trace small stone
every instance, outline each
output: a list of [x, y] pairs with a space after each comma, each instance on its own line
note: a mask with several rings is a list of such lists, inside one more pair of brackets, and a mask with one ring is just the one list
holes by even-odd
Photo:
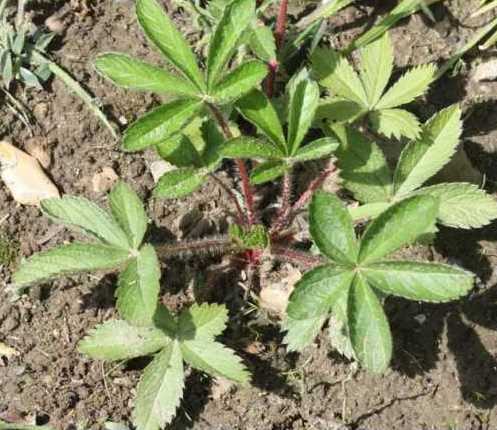
[[41, 200], [49, 198], [56, 198], [60, 197], [58, 190], [44, 172], [39, 163], [35, 158], [16, 148], [8, 142], [0, 141], [0, 167], [1, 177], [5, 184], [12, 194], [16, 202], [27, 205], [39, 205]]
[[476, 66], [473, 71], [471, 76], [472, 80], [478, 82], [485, 81], [489, 81], [497, 79], [497, 58], [489, 61], [483, 62]]
[[279, 281], [273, 282], [262, 288], [259, 299], [259, 305], [271, 313], [278, 315], [284, 315], [288, 304], [289, 297], [294, 288], [295, 284], [300, 280], [302, 273], [297, 269], [292, 266], [288, 265], [286, 267], [286, 274], [283, 274]]
[[45, 139], [35, 138], [31, 138], [26, 141], [25, 146], [26, 152], [37, 159], [39, 161], [43, 168], [47, 169], [51, 163], [51, 158], [49, 153], [47, 149], [47, 144]]
[[45, 20], [45, 24], [48, 29], [52, 32], [59, 34], [63, 33], [65, 29], [65, 26], [62, 20], [58, 17], [54, 15], [52, 15]]
[[225, 378], [221, 377], [217, 377], [214, 381], [211, 392], [211, 395], [214, 400], [219, 400], [233, 388], [235, 384], [231, 381]]
[[149, 167], [151, 173], [155, 184], [156, 183], [157, 183], [162, 176], [166, 173], [174, 169], [173, 165], [164, 160], [159, 160], [151, 163]]
[[104, 193], [109, 191], [118, 180], [119, 178], [116, 172], [110, 167], [104, 167], [101, 172], [95, 174], [92, 179], [92, 187], [94, 192], [99, 193]]
[[36, 118], [41, 121], [42, 120], [47, 116], [48, 112], [48, 104], [43, 102], [36, 104], [33, 109], [33, 112]]
[[419, 314], [415, 316], [414, 319], [416, 321], [421, 325], [425, 323], [427, 319], [426, 315], [422, 314]]

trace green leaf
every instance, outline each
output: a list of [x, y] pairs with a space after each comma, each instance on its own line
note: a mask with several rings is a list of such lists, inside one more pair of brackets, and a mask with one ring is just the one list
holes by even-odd
[[158, 181], [153, 193], [153, 196], [157, 198], [171, 199], [180, 198], [188, 195], [200, 188], [206, 181], [210, 170], [207, 168], [183, 167], [168, 171], [161, 176]]
[[456, 150], [462, 130], [461, 111], [457, 104], [441, 111], [432, 117], [425, 125], [421, 138], [415, 142], [411, 142], [403, 149], [394, 175], [395, 191], [396, 195], [401, 196], [405, 195], [416, 189], [434, 175], [445, 165], [449, 162]]
[[118, 289], [116, 290], [117, 306], [120, 316], [127, 321], [138, 326], [151, 325], [157, 308], [160, 285], [159, 281], [161, 276], [159, 263], [154, 247], [148, 244], [143, 246], [136, 258], [132, 260], [124, 271], [120, 274], [118, 282]]
[[335, 151], [339, 161], [340, 175], [343, 180], [344, 186], [353, 193], [355, 199], [363, 203], [382, 202], [390, 200], [392, 193], [392, 174], [384, 156], [383, 152], [376, 143], [368, 139], [362, 134], [351, 128], [342, 128], [341, 130], [335, 129], [341, 142], [340, 147]]
[[319, 191], [314, 194], [310, 205], [309, 212], [310, 234], [321, 252], [333, 261], [347, 265], [356, 263], [358, 253], [358, 246], [351, 217], [349, 213], [339, 198], [330, 193]]
[[223, 15], [217, 26], [215, 31], [211, 38], [208, 55], [207, 64], [207, 75], [208, 87], [211, 89], [220, 78], [224, 68], [234, 51], [241, 36], [255, 17], [255, 0], [234, 0], [223, 10]]
[[126, 360], [138, 357], [149, 355], [163, 348], [169, 344], [172, 340], [161, 330], [154, 327], [136, 327], [123, 320], [110, 320], [96, 327], [90, 331], [88, 335], [81, 340], [78, 345], [78, 350], [82, 353], [87, 355], [95, 359], [111, 361], [120, 360]]
[[239, 249], [244, 250], [257, 250], [255, 249], [263, 250], [269, 247], [270, 241], [270, 236], [264, 225], [256, 224], [249, 227], [245, 227], [235, 224], [229, 225], [229, 236], [232, 242], [236, 244]]
[[254, 25], [250, 35], [249, 45], [251, 49], [257, 57], [266, 62], [276, 59], [276, 45], [273, 32], [270, 27], [263, 25]]
[[311, 344], [319, 333], [328, 315], [320, 315], [316, 317], [303, 320], [295, 320], [287, 316], [282, 328], [287, 332], [282, 343], [286, 344], [289, 352], [296, 351], [301, 351], [306, 347]]
[[292, 79], [288, 85], [289, 101], [287, 150], [289, 155], [295, 154], [313, 122], [315, 113], [319, 103], [319, 87], [314, 81], [310, 80], [308, 71], [304, 69]]
[[364, 87], [368, 102], [369, 107], [373, 108], [380, 99], [390, 79], [392, 73], [394, 62], [394, 57], [393, 48], [387, 31], [382, 37], [364, 47], [361, 51], [361, 67], [360, 76]]
[[287, 313], [290, 318], [294, 320], [303, 320], [312, 319], [328, 313], [342, 290], [348, 288], [354, 276], [354, 272], [343, 267], [327, 266], [322, 266], [305, 273], [296, 285], [290, 297], [287, 309]]
[[35, 254], [22, 263], [20, 267], [14, 275], [14, 282], [17, 287], [22, 287], [37, 282], [45, 281], [53, 278], [83, 272], [100, 270], [115, 269], [127, 261], [130, 257], [129, 252], [121, 248], [116, 248], [108, 245], [96, 244], [73, 243], [68, 245], [64, 245], [50, 250]]
[[351, 284], [348, 287], [341, 290], [340, 294], [338, 294], [333, 305], [331, 313], [332, 313], [328, 323], [328, 331], [331, 346], [347, 358], [351, 360], [353, 359], [357, 361], [350, 337], [350, 333], [348, 315], [348, 305], [351, 287]]
[[418, 66], [405, 73], [385, 94], [376, 105], [377, 110], [392, 108], [409, 103], [427, 91], [430, 84], [434, 81], [436, 72], [436, 67], [431, 64]]
[[325, 120], [338, 123], [351, 123], [367, 112], [364, 107], [352, 101], [337, 97], [329, 97], [321, 100], [315, 115], [315, 120]]
[[302, 147], [300, 147], [292, 158], [292, 162], [302, 162], [319, 159], [330, 157], [333, 152], [338, 148], [339, 142], [335, 139], [330, 137], [326, 137], [314, 141]]
[[449, 227], [470, 229], [473, 228], [479, 228], [490, 223], [493, 220], [497, 218], [497, 203], [495, 199], [477, 186], [469, 183], [445, 183], [420, 189], [416, 194], [427, 194], [439, 199], [440, 203], [438, 218], [441, 223]]
[[284, 158], [285, 156], [277, 146], [270, 142], [265, 142], [255, 138], [247, 137], [242, 136], [242, 137], [235, 138], [228, 141], [222, 146], [220, 152], [223, 157], [239, 159], [258, 159], [263, 160]]
[[267, 74], [267, 67], [264, 63], [257, 61], [248, 61], [238, 67], [230, 73], [216, 85], [214, 87], [211, 95], [222, 103], [233, 102], [249, 92], [260, 84]]
[[362, 366], [371, 371], [377, 373], [383, 373], [388, 367], [392, 353], [392, 342], [390, 328], [385, 314], [381, 304], [375, 294], [364, 280], [361, 275], [357, 274], [350, 291], [348, 308], [349, 326], [351, 340], [355, 355]]
[[311, 58], [313, 71], [321, 85], [331, 90], [335, 95], [354, 102], [361, 106], [368, 107], [367, 97], [362, 82], [357, 74], [346, 58], [342, 56], [334, 50], [325, 48], [316, 48], [313, 52]]
[[379, 111], [374, 111], [370, 113], [369, 118], [372, 128], [378, 133], [382, 134], [388, 138], [394, 137], [399, 140], [404, 136], [409, 139], [417, 139], [421, 132], [421, 126], [418, 119], [414, 114], [402, 109], [386, 109]]
[[161, 158], [178, 167], [199, 167], [202, 165], [201, 156], [189, 137], [182, 133], [177, 133], [156, 146], [157, 151]]
[[124, 134], [123, 143], [123, 147], [125, 151], [136, 151], [141, 150], [149, 146], [158, 144], [165, 140], [175, 133], [181, 130], [185, 123], [195, 115], [199, 110], [201, 106], [201, 102], [194, 100], [177, 100], [163, 105], [149, 112], [140, 118], [129, 127]]
[[258, 90], [254, 90], [238, 101], [236, 106], [240, 112], [242, 116], [252, 123], [266, 136], [280, 148], [284, 151], [286, 150], [286, 142], [281, 124], [277, 113], [270, 101], [265, 95], [265, 94]]
[[359, 255], [359, 261], [364, 264], [374, 262], [390, 254], [405, 245], [413, 243], [418, 237], [426, 232], [433, 226], [438, 212], [439, 204], [438, 199], [428, 196], [414, 196], [401, 201], [390, 207], [376, 218], [367, 228], [362, 239]]
[[116, 53], [106, 53], [96, 58], [95, 65], [99, 73], [120, 87], [137, 90], [191, 97], [199, 96], [199, 89], [189, 81], [169, 73], [162, 69], [132, 58], [127, 55]]
[[65, 196], [61, 198], [53, 198], [42, 200], [41, 205], [43, 212], [55, 222], [78, 228], [101, 241], [113, 246], [127, 249], [129, 246], [128, 238], [117, 222], [105, 211], [97, 205], [86, 199], [78, 197], [69, 196]]
[[283, 175], [289, 168], [289, 167], [285, 162], [281, 161], [268, 161], [258, 164], [251, 172], [250, 181], [253, 185], [257, 185], [274, 180]]
[[154, 191], [154, 196], [157, 197], [169, 199], [183, 197], [191, 193], [201, 187], [205, 182], [205, 175], [199, 169], [191, 168], [181, 168], [165, 173], [160, 179]]
[[152, 362], [146, 367], [137, 389], [137, 394], [133, 416], [133, 422], [138, 430], [158, 430], [170, 422], [174, 416], [182, 398], [184, 386], [184, 373], [182, 356], [179, 344], [175, 341], [169, 343], [160, 353], [156, 355]]
[[149, 220], [146, 213], [142, 202], [139, 197], [133, 189], [123, 181], [119, 181], [113, 188], [109, 195], [109, 203], [113, 216], [127, 235], [131, 247], [137, 249], [141, 244], [147, 230]]
[[201, 130], [203, 138], [206, 144], [202, 153], [202, 163], [208, 172], [213, 172], [222, 164], [222, 158], [220, 152], [221, 146], [225, 143], [225, 139], [218, 126], [213, 120], [208, 120], [202, 124]]
[[402, 297], [412, 300], [438, 303], [455, 300], [468, 293], [473, 286], [474, 278], [472, 274], [459, 268], [441, 264], [400, 261], [393, 261], [389, 262], [382, 262], [370, 265], [360, 271], [370, 284], [384, 293]]
[[181, 340], [198, 340], [213, 341], [215, 337], [220, 335], [225, 328], [228, 320], [228, 311], [225, 305], [211, 304], [204, 303], [202, 304], [194, 304], [189, 308], [185, 310], [180, 314], [179, 321], [179, 333], [178, 335]]
[[212, 376], [221, 376], [242, 384], [247, 384], [250, 380], [250, 374], [240, 359], [232, 350], [225, 347], [221, 343], [205, 340], [191, 340], [182, 342], [181, 349], [184, 359], [194, 368], [203, 371]]
[[136, 7], [137, 18], [146, 35], [162, 53], [166, 58], [172, 64], [186, 76], [201, 90], [205, 89], [205, 85], [203, 76], [197, 64], [196, 58], [180, 31], [177, 30], [172, 21], [164, 11], [156, 0], [137, 0]]

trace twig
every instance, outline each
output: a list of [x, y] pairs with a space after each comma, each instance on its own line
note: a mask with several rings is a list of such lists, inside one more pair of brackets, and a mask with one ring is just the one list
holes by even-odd
[[64, 69], [37, 50], [32, 51], [33, 60], [41, 64], [46, 63], [53, 74], [60, 79], [78, 96], [86, 103], [89, 108], [101, 121], [110, 131], [114, 138], [118, 137], [115, 128], [95, 102], [95, 100], [87, 93], [77, 81], [71, 77], [69, 73], [64, 70]]

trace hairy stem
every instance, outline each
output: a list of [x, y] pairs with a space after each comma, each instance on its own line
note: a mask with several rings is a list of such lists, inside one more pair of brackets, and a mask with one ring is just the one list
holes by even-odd
[[313, 255], [309, 253], [297, 250], [281, 245], [273, 245], [271, 248], [271, 252], [274, 258], [279, 261], [291, 263], [302, 267], [307, 270], [312, 269], [325, 263], [325, 260], [321, 256]]
[[285, 36], [287, 19], [288, 5], [288, 0], [281, 0], [278, 13], [276, 24], [275, 33], [275, 39], [277, 48], [280, 49], [284, 41]]
[[271, 60], [270, 60], [268, 65], [269, 71], [268, 77], [266, 79], [265, 84], [265, 88], [266, 94], [268, 98], [272, 98], [274, 95], [274, 89], [277, 72], [279, 67], [279, 62], [275, 59]]
[[156, 247], [156, 251], [159, 257], [164, 258], [185, 257], [195, 255], [216, 255], [229, 253], [237, 251], [239, 249], [237, 245], [232, 242], [229, 237], [225, 236], [211, 238], [186, 241], [175, 243], [160, 244]]
[[310, 200], [315, 191], [319, 189], [323, 184], [328, 177], [336, 170], [336, 166], [333, 164], [325, 168], [318, 177], [313, 180], [292, 207], [290, 213], [296, 213], [306, 205]]
[[281, 206], [277, 214], [277, 216], [271, 229], [269, 230], [272, 232], [277, 232], [284, 228], [286, 219], [288, 219], [289, 213], [291, 209], [292, 178], [291, 172], [286, 172], [283, 178], [282, 187]]
[[[256, 220], [255, 210], [254, 195], [250, 182], [249, 176], [245, 162], [240, 159], [236, 159], [235, 163], [238, 169], [242, 185], [242, 190], [247, 211], [247, 221], [248, 225], [253, 225]], [[209, 103], [208, 106], [217, 122], [220, 126], [224, 134], [226, 139], [231, 139], [234, 137], [229, 127], [229, 125], [223, 116], [222, 112], [215, 106]]]
[[237, 222], [242, 225], [246, 223], [246, 219], [237, 197], [227, 184], [226, 184], [219, 178], [213, 174], [209, 175], [219, 184], [228, 197], [233, 203], [236, 209], [237, 213]]

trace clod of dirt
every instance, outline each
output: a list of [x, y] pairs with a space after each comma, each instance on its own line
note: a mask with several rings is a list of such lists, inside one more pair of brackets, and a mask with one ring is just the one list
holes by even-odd
[[37, 160], [33, 157], [16, 148], [8, 142], [2, 141], [0, 144], [0, 165], [1, 177], [5, 184], [12, 194], [16, 202], [27, 205], [38, 205], [42, 199], [56, 197], [60, 197], [59, 193], [56, 187], [46, 175]]
[[59, 34], [63, 33], [65, 29], [65, 27], [64, 23], [58, 16], [52, 15], [45, 20], [45, 24], [48, 29], [52, 32]]
[[235, 385], [233, 382], [225, 378], [221, 377], [216, 377], [212, 386], [211, 396], [214, 400], [218, 400], [222, 398], [225, 394], [229, 393], [231, 390]]
[[485, 81], [489, 81], [497, 79], [497, 58], [489, 61], [483, 62], [476, 66], [472, 72], [471, 77], [472, 80], [478, 82]]
[[166, 161], [162, 160], [158, 160], [151, 163], [149, 167], [155, 184], [156, 183], [157, 183], [162, 176], [166, 173], [174, 168], [171, 164]]
[[38, 160], [44, 169], [47, 169], [50, 165], [51, 161], [51, 157], [48, 151], [46, 139], [36, 137], [28, 139], [25, 143], [26, 152]]
[[281, 278], [268, 283], [268, 285], [262, 287], [259, 299], [259, 306], [271, 313], [281, 316], [285, 313], [290, 295], [293, 290], [295, 285], [303, 274], [297, 269], [290, 265], [286, 265], [279, 274]]
[[95, 174], [92, 179], [92, 188], [95, 193], [104, 193], [110, 190], [117, 181], [118, 181], [119, 177], [115, 171], [110, 167], [104, 167], [101, 172]]

